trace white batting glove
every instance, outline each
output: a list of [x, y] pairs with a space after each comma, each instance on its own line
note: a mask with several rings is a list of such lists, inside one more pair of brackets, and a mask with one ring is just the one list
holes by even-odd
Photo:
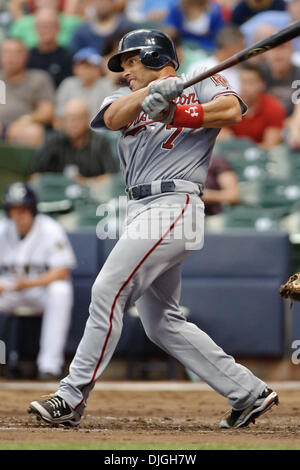
[[168, 124], [172, 123], [176, 107], [175, 103], [171, 103], [165, 99], [162, 95], [158, 93], [153, 94], [149, 95], [143, 100], [142, 104], [142, 108], [149, 116], [153, 121], [164, 122], [162, 123]]
[[159, 80], [152, 82], [148, 86], [148, 91], [149, 95], [156, 93], [160, 93], [168, 102], [173, 100], [182, 94], [184, 87], [183, 89], [184, 84], [184, 80], [178, 77], [170, 77], [165, 79]]

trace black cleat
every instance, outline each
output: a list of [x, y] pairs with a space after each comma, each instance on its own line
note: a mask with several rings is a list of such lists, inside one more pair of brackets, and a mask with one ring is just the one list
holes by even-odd
[[81, 415], [70, 407], [63, 398], [57, 395], [43, 401], [35, 401], [31, 402], [29, 406], [28, 413], [32, 413], [36, 415], [38, 420], [42, 419], [46, 422], [53, 425], [57, 425], [61, 424], [67, 426], [78, 426], [80, 422]]
[[220, 428], [234, 428], [247, 427], [251, 423], [255, 423], [255, 419], [257, 418], [267, 411], [271, 409], [273, 405], [278, 405], [279, 401], [277, 393], [268, 388], [266, 388], [260, 396], [256, 400], [253, 404], [246, 408], [241, 410], [236, 410], [232, 409], [230, 414], [220, 422]]

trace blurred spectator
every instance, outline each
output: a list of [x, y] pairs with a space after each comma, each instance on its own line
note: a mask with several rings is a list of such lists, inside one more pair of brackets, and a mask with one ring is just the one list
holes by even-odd
[[300, 66], [297, 66], [292, 63], [292, 44], [288, 42], [268, 52], [266, 56], [266, 60], [263, 65], [262, 70], [268, 86], [268, 91], [278, 98], [285, 107], [288, 115], [285, 132], [286, 142], [293, 150], [300, 149], [300, 95], [299, 91], [300, 83]]
[[285, 10], [285, 0], [242, 0], [237, 4], [233, 10], [232, 17], [232, 21], [234, 25], [240, 26], [251, 18], [260, 13], [268, 10], [283, 11]]
[[232, 11], [236, 4], [237, 4], [237, 0], [218, 0], [217, 3], [221, 6], [222, 10], [222, 15], [225, 22], [230, 24], [232, 23], [231, 18], [232, 20]]
[[8, 11], [9, 11], [13, 20], [15, 20], [19, 18], [24, 15], [29, 13], [30, 9], [28, 0], [7, 0], [6, 2]]
[[56, 87], [68, 76], [72, 75], [72, 57], [68, 50], [57, 44], [57, 36], [60, 28], [58, 14], [54, 9], [44, 8], [39, 10], [35, 16], [35, 25], [39, 40], [38, 46], [30, 50], [29, 59], [28, 64], [29, 68], [45, 70], [52, 78]]
[[[9, 31], [9, 36], [21, 39], [25, 44], [29, 48], [37, 47], [39, 41], [37, 32], [35, 26], [35, 16], [40, 9], [47, 8], [51, 8], [57, 11], [59, 5], [58, 0], [36, 0], [35, 5], [35, 12], [30, 14], [25, 14], [15, 21], [12, 24]], [[82, 21], [80, 17], [78, 16], [59, 13], [59, 19], [60, 27], [57, 38], [58, 45], [68, 47], [73, 34], [73, 33], [76, 28]]]
[[222, 212], [222, 204], [236, 205], [240, 203], [240, 195], [237, 175], [226, 158], [222, 155], [213, 155], [209, 166], [204, 192], [202, 198], [205, 205], [205, 215], [215, 215]]
[[115, 87], [108, 77], [103, 76], [103, 60], [100, 54], [95, 49], [89, 48], [85, 48], [80, 50], [74, 55], [73, 59], [74, 67], [73, 65], [74, 76], [65, 79], [58, 88], [56, 98], [56, 116], [58, 120], [62, 117], [66, 103], [72, 99], [77, 98], [81, 99], [85, 102], [89, 109], [90, 117], [94, 116], [99, 110], [101, 104], [105, 97], [110, 95], [114, 91]]
[[[67, 14], [79, 15], [80, 17], [85, 19], [89, 19], [93, 17], [95, 12], [95, 0], [64, 0], [64, 4], [63, 11]], [[124, 12], [126, 6], [127, 0], [115, 0], [115, 11], [122, 13]]]
[[[275, 33], [278, 29], [273, 26], [268, 24], [263, 24], [259, 26], [253, 31], [253, 39], [251, 42], [251, 44], [258, 42]], [[254, 65], [259, 67], [263, 64], [264, 64], [266, 60], [266, 56], [269, 52], [269, 51], [256, 56], [249, 59], [250, 63]]]
[[270, 11], [260, 13], [256, 15], [242, 25], [240, 29], [243, 34], [245, 39], [245, 43], [248, 47], [259, 40], [261, 40], [280, 29], [284, 28], [290, 21], [289, 15], [287, 12], [277, 11]]
[[[230, 127], [230, 132], [237, 137], [241, 137], [248, 138], [265, 148], [269, 149], [281, 143], [282, 139], [282, 131], [286, 115], [284, 108], [278, 100], [265, 92], [266, 86], [263, 78], [260, 69], [248, 63], [242, 66], [241, 71], [241, 97], [248, 106], [248, 112], [243, 118], [241, 123], [234, 126]], [[220, 137], [224, 137], [228, 131], [226, 128]]]
[[65, 106], [63, 124], [63, 128], [48, 136], [42, 148], [38, 151], [33, 170], [34, 175], [45, 172], [64, 173], [68, 177], [83, 185], [91, 183], [98, 183], [104, 180], [109, 173], [114, 173], [119, 170], [112, 154], [109, 142], [106, 137], [99, 133], [92, 132], [89, 127], [90, 119], [88, 109], [85, 103], [77, 99], [73, 99]]
[[[242, 34], [239, 29], [233, 26], [225, 26], [216, 34], [216, 49], [214, 54], [201, 62], [193, 64], [189, 71], [191, 72], [195, 70], [200, 66], [204, 66], [208, 69], [218, 64], [237, 53], [244, 48], [244, 39]], [[232, 67], [222, 72], [222, 73], [234, 90], [238, 93], [240, 92], [240, 82], [239, 67]]]
[[94, 6], [95, 10], [94, 17], [80, 25], [75, 31], [70, 46], [74, 53], [83, 48], [90, 47], [97, 49], [100, 54], [103, 55], [103, 48], [105, 40], [110, 37], [110, 36], [126, 29], [134, 29], [137, 27], [128, 21], [125, 16], [117, 12], [116, 11], [116, 0], [95, 0]]
[[[287, 10], [289, 14], [290, 18], [290, 19], [289, 23], [300, 19], [300, 0], [286, 0]], [[300, 38], [299, 36], [292, 41], [294, 53], [292, 57], [293, 63], [296, 65], [300, 66]]]
[[166, 32], [173, 38], [178, 33], [183, 41], [189, 41], [209, 52], [213, 51], [215, 44], [215, 37], [219, 30], [223, 27], [224, 23], [221, 7], [217, 3], [211, 2], [208, 0], [181, 0], [178, 6], [177, 5], [170, 9], [170, 11], [165, 21]]
[[[285, 0], [286, 7], [286, 11], [269, 11], [257, 14], [252, 18], [241, 26], [241, 30], [245, 37], [245, 42], [247, 46], [249, 46], [258, 40], [258, 35], [262, 39], [267, 36], [267, 27], [274, 30], [268, 34], [273, 34], [275, 31], [283, 28], [292, 22], [300, 19], [300, 0]], [[293, 53], [292, 59], [293, 63], [300, 66], [300, 38], [296, 38], [292, 41], [294, 54]]]
[[9, 10], [9, 6], [11, 2], [11, 0], [0, 0], [0, 43], [7, 37], [10, 25], [14, 19], [12, 14]]
[[65, 14], [81, 16], [80, 17], [85, 20], [93, 16], [94, 12], [94, 0], [66, 0], [64, 6], [63, 11]]
[[292, 46], [291, 42], [288, 42], [265, 53], [265, 60], [261, 68], [267, 88], [268, 92], [277, 98], [285, 108], [288, 116], [292, 114], [294, 110], [294, 103], [292, 99], [292, 96], [295, 90], [291, 85], [300, 78], [300, 67], [297, 67], [292, 64]]
[[145, 14], [146, 21], [152, 21], [163, 22], [167, 16], [171, 8], [178, 4], [180, 0], [150, 0], [152, 1], [142, 0], [142, 12], [144, 16]]
[[168, 14], [171, 7], [172, 7], [178, 4], [180, 0], [127, 0], [126, 3], [125, 13], [128, 19], [132, 21], [137, 23], [150, 22], [163, 22]]
[[54, 114], [54, 110], [55, 92], [52, 80], [46, 72], [39, 70], [32, 70], [27, 68], [28, 51], [25, 46], [20, 40], [11, 38], [3, 41], [1, 47], [1, 53], [0, 57], [1, 61], [0, 79], [4, 81], [6, 85], [6, 105], [0, 108], [0, 122], [2, 125], [2, 138], [6, 138], [9, 142], [17, 143], [35, 147], [40, 145], [44, 137], [44, 126], [51, 126]]
[[291, 21], [295, 21], [300, 18], [300, 0], [285, 0], [286, 2], [286, 7], [288, 12], [290, 16]]
[[32, 314], [43, 313], [39, 353], [37, 358], [39, 378], [44, 379], [56, 379], [61, 375], [64, 362], [64, 349], [67, 338], [71, 315], [73, 300], [73, 291], [70, 276], [70, 270], [74, 268], [76, 263], [75, 256], [68, 239], [60, 224], [48, 216], [37, 213], [37, 200], [34, 192], [27, 184], [16, 182], [9, 186], [4, 197], [4, 204], [6, 217], [0, 221], [0, 308], [1, 313], [11, 314], [18, 309], [27, 309]]
[[181, 39], [179, 35], [173, 37], [173, 42], [176, 48], [178, 58], [179, 62], [179, 68], [177, 72], [179, 75], [188, 73], [194, 64], [201, 63], [206, 60], [207, 60], [208, 54], [207, 52], [200, 48], [195, 48], [197, 49], [192, 48], [187, 44], [181, 41]]
[[297, 100], [296, 105], [294, 111], [292, 115], [288, 120], [286, 124], [286, 142], [292, 150], [300, 150], [300, 95], [299, 90], [300, 84], [300, 80], [298, 80], [298, 90], [295, 90], [295, 100]]

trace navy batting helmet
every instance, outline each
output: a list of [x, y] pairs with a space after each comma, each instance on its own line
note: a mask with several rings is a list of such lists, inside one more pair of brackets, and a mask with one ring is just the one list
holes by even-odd
[[27, 183], [21, 182], [16, 182], [7, 187], [4, 196], [3, 204], [6, 212], [7, 213], [10, 207], [15, 206], [22, 206], [24, 205], [29, 207], [32, 211], [33, 215], [36, 215], [37, 211], [37, 198], [33, 190]]
[[123, 71], [120, 60], [123, 53], [134, 51], [139, 51], [140, 61], [144, 66], [155, 69], [159, 69], [171, 62], [177, 71], [179, 63], [175, 47], [172, 41], [168, 35], [157, 30], [151, 30], [141, 29], [129, 32], [120, 40], [118, 53], [111, 57], [108, 62], [108, 68], [114, 72], [119, 72]]

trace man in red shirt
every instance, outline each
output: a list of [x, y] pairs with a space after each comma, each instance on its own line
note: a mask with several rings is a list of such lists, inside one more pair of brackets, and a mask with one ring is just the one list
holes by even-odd
[[248, 113], [243, 117], [242, 122], [225, 130], [223, 137], [230, 135], [245, 138], [249, 138], [264, 148], [269, 149], [281, 143], [282, 139], [282, 131], [286, 115], [283, 105], [273, 96], [265, 92], [266, 86], [259, 68], [251, 64], [245, 64], [241, 70], [241, 96], [248, 106]]

